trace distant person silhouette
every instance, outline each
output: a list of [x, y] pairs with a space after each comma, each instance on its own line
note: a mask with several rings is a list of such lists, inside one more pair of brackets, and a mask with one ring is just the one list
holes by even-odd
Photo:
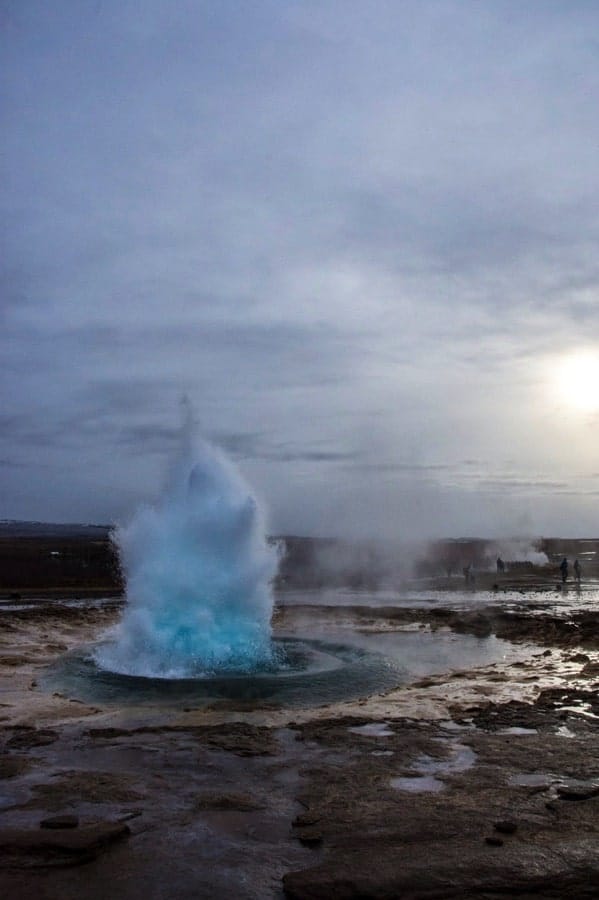
[[573, 566], [575, 575], [575, 579], [579, 585], [581, 581], [581, 567], [578, 559], [576, 559]]
[[463, 573], [465, 580], [466, 584], [474, 585], [475, 580], [474, 575], [472, 571], [472, 562], [463, 568]]
[[497, 571], [499, 574], [504, 573], [505, 569], [505, 564], [501, 557], [499, 556], [496, 561]]
[[559, 567], [561, 572], [562, 583], [566, 582], [568, 575], [568, 563], [567, 558], [564, 557], [561, 562]]

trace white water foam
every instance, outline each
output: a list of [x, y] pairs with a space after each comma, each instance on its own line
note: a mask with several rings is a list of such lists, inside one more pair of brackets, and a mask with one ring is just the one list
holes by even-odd
[[127, 527], [117, 529], [115, 537], [127, 586], [127, 605], [113, 640], [96, 649], [94, 657], [99, 666], [122, 674], [166, 678], [198, 677], [224, 671], [249, 672], [275, 663], [271, 633], [272, 595], [271, 582], [278, 566], [278, 549], [266, 540], [261, 510], [238, 472], [213, 446], [193, 440], [189, 420], [184, 430], [183, 448], [166, 492], [158, 505], [141, 508]]

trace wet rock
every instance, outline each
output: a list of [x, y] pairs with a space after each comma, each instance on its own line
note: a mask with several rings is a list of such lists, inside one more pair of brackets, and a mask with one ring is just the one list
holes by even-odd
[[321, 815], [318, 813], [309, 811], [307, 812], [298, 814], [292, 824], [293, 827], [299, 827], [312, 826], [321, 820]]
[[578, 900], [596, 898], [599, 886], [599, 868], [593, 838], [571, 845], [564, 841], [559, 847], [523, 846], [516, 842], [505, 845], [500, 852], [490, 852], [488, 843], [478, 841], [476, 847], [459, 838], [445, 842], [436, 841], [405, 845], [393, 838], [381, 836], [374, 844], [335, 848], [316, 865], [287, 873], [282, 880], [285, 894], [289, 900], [391, 900], [396, 897], [414, 900], [431, 900], [435, 898], [468, 898], [472, 900], [506, 896], [550, 898], [573, 896]]
[[502, 838], [494, 835], [490, 835], [485, 837], [485, 843], [489, 845], [498, 847], [503, 846], [504, 842]]
[[0, 657], [0, 667], [15, 668], [29, 664], [32, 660], [30, 658], [22, 655], [11, 655], [9, 656], [4, 656]]
[[264, 726], [257, 726], [241, 722], [233, 722], [220, 725], [201, 726], [185, 725], [166, 726], [158, 725], [129, 729], [108, 727], [104, 728], [90, 728], [84, 733], [92, 739], [113, 740], [120, 737], [131, 737], [144, 734], [187, 734], [217, 749], [221, 749], [242, 756], [276, 755], [278, 748], [278, 742], [271, 728]]
[[13, 734], [6, 744], [7, 748], [14, 749], [31, 749], [36, 747], [45, 746], [54, 743], [59, 737], [58, 732], [51, 729], [38, 729], [28, 726], [16, 726], [13, 730]]
[[253, 798], [249, 794], [237, 793], [212, 793], [204, 793], [197, 798], [195, 806], [197, 810], [223, 810], [246, 811], [254, 811], [266, 809], [266, 804]]
[[30, 769], [31, 764], [26, 758], [10, 755], [0, 755], [0, 779], [12, 778], [24, 773]]
[[588, 782], [572, 780], [556, 786], [556, 791], [561, 800], [578, 801], [587, 800], [599, 795], [599, 785], [595, 782]]
[[0, 866], [7, 868], [23, 868], [76, 865], [92, 861], [112, 844], [128, 836], [130, 831], [127, 825], [120, 823], [96, 823], [96, 824], [74, 829], [0, 829]]
[[123, 811], [120, 817], [119, 822], [125, 822], [143, 815], [143, 809], [139, 808], [135, 808], [135, 809]]
[[234, 722], [229, 724], [217, 726], [210, 726], [196, 732], [201, 737], [211, 746], [220, 749], [245, 757], [276, 754], [278, 747], [278, 743], [270, 728], [262, 726], [256, 726], [239, 722]]
[[316, 846], [322, 843], [323, 837], [322, 832], [317, 827], [305, 827], [307, 828], [298, 829], [295, 835], [300, 842], [301, 843], [306, 846]]
[[139, 801], [142, 796], [130, 785], [133, 780], [129, 775], [80, 771], [67, 773], [64, 777], [32, 787], [33, 799], [27, 803], [26, 807], [34, 808], [42, 804], [47, 810], [62, 810], [67, 806], [83, 802], [100, 804], [127, 803]]
[[51, 829], [66, 829], [77, 828], [79, 825], [79, 818], [75, 815], [64, 814], [50, 817], [40, 820], [40, 828]]
[[120, 737], [132, 735], [147, 729], [136, 729], [138, 730], [113, 727], [96, 727], [85, 730], [85, 735], [90, 738], [104, 740], [112, 740]]

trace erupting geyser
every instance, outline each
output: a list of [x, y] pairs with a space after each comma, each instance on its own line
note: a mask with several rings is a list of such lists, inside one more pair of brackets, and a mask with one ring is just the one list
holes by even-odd
[[194, 444], [187, 425], [184, 450], [174, 470], [169, 487], [158, 505], [140, 509], [127, 527], [118, 529], [115, 536], [127, 587], [127, 604], [113, 640], [96, 649], [94, 656], [99, 666], [122, 674], [166, 678], [206, 677], [223, 671], [250, 672], [275, 665], [276, 651], [271, 639], [272, 592], [270, 583], [277, 569], [278, 549], [267, 542], [258, 505], [232, 465], [204, 441]]

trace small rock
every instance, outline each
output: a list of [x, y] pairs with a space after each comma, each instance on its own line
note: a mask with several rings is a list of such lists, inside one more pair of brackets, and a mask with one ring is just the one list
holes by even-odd
[[125, 822], [143, 815], [143, 809], [138, 808], [127, 811], [125, 810], [118, 820], [121, 822]]
[[295, 836], [298, 838], [301, 843], [307, 846], [315, 846], [321, 843], [323, 839], [322, 833], [318, 828], [312, 827], [305, 827], [297, 831]]
[[488, 845], [493, 846], [503, 846], [503, 839], [499, 837], [491, 835], [485, 837], [485, 841]]
[[74, 829], [57, 829], [53, 830], [14, 828], [0, 828], [0, 867], [23, 868], [58, 866], [69, 866], [89, 862], [105, 851], [114, 843], [128, 836], [131, 832], [126, 824], [109, 822], [100, 822]]
[[308, 812], [298, 814], [291, 825], [294, 827], [300, 827], [312, 826], [321, 820], [321, 816], [314, 812]]
[[46, 818], [40, 821], [40, 828], [54, 829], [77, 828], [79, 824], [79, 818], [75, 815], [64, 814]]
[[502, 820], [494, 823], [494, 829], [499, 832], [507, 835], [512, 834], [516, 832], [518, 826], [514, 821], [510, 820]]

